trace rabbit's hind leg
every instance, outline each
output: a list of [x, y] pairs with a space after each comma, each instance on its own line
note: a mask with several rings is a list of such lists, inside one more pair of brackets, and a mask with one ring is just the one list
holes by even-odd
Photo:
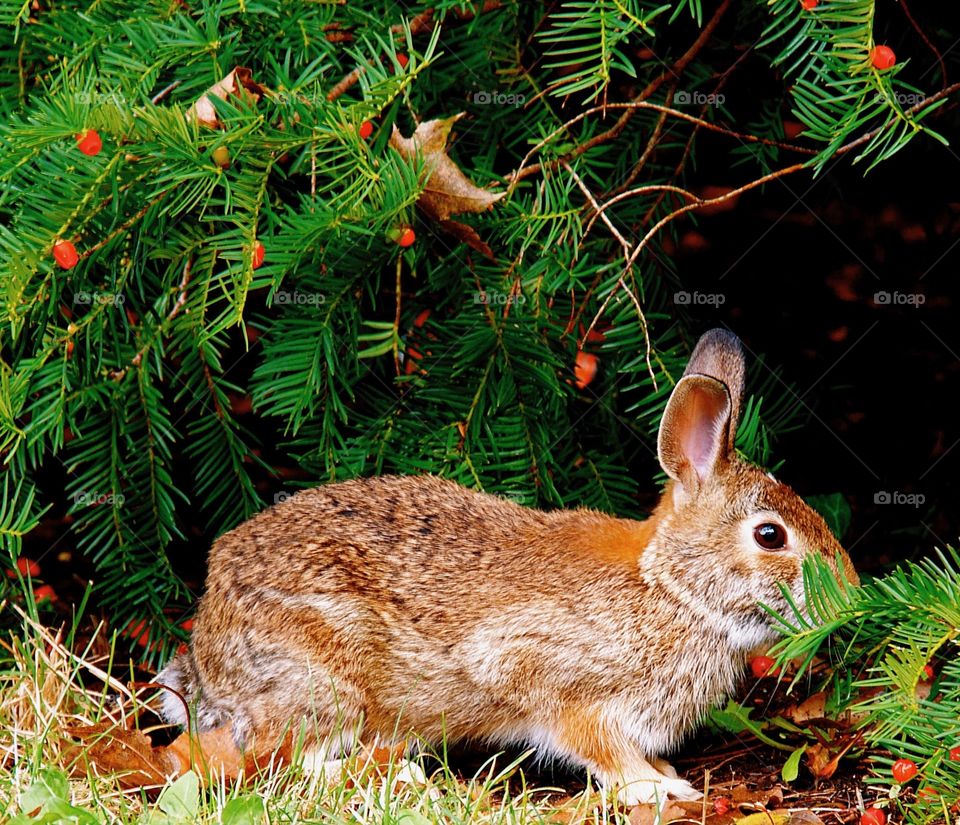
[[553, 744], [558, 754], [589, 769], [605, 789], [617, 787], [619, 801], [630, 805], [648, 802], [664, 802], [669, 795], [681, 800], [699, 799], [701, 795], [690, 783], [677, 777], [676, 773], [667, 763], [644, 754], [637, 742], [610, 717], [590, 709], [578, 708], [562, 716]]

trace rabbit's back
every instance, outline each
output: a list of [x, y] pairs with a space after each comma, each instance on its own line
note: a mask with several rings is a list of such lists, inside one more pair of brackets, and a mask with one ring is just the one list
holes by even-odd
[[582, 511], [539, 512], [431, 476], [356, 480], [307, 490], [268, 510], [218, 540], [211, 553], [207, 590], [198, 611], [192, 647], [201, 695], [212, 724], [231, 719], [241, 740], [248, 728], [261, 729], [273, 719], [316, 713], [317, 695], [332, 692], [345, 716], [362, 715], [368, 728], [391, 732], [400, 718], [427, 739], [455, 731], [457, 738], [508, 736], [511, 725], [592, 694], [606, 695], [617, 689], [618, 668], [613, 666], [640, 618], [637, 604], [612, 612], [609, 600], [638, 598], [636, 561], [649, 525]]

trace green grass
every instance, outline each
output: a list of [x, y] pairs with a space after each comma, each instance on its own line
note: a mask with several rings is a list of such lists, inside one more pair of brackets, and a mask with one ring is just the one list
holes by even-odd
[[39, 620], [34, 606], [28, 612], [15, 603], [0, 603], [0, 613], [21, 622], [0, 643], [0, 813], [0, 823], [120, 823], [252, 825], [256, 823], [299, 823], [428, 825], [432, 823], [473, 823], [517, 825], [528, 823], [626, 823], [628, 813], [589, 789], [573, 797], [560, 788], [528, 787], [520, 759], [491, 758], [471, 778], [456, 774], [441, 753], [438, 767], [424, 784], [399, 782], [397, 761], [379, 764], [357, 758], [347, 770], [329, 780], [305, 773], [297, 762], [236, 780], [190, 773], [165, 784], [130, 788], [120, 772], [103, 775], [85, 758], [68, 731], [81, 726], [130, 728], [155, 692], [148, 689], [131, 690], [129, 682], [108, 674], [116, 669], [116, 637], [108, 640], [102, 624], [91, 633], [79, 634], [76, 626], [50, 629]]

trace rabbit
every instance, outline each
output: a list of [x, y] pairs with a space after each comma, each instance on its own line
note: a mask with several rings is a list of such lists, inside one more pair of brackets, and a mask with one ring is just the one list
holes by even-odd
[[[411, 733], [428, 743], [457, 740], [537, 748], [540, 754], [585, 769], [627, 804], [702, 796], [662, 758], [690, 733], [709, 708], [735, 689], [750, 654], [778, 638], [759, 602], [786, 613], [790, 607], [776, 583], [783, 582], [798, 604], [804, 603], [801, 563], [805, 553], [821, 554], [837, 575], [858, 584], [852, 563], [821, 517], [784, 484], [736, 456], [734, 441], [744, 389], [745, 364], [740, 342], [732, 333], [717, 328], [702, 336], [666, 405], [658, 433], [658, 458], [669, 479], [656, 509], [646, 521], [618, 518], [587, 509], [540, 511], [433, 476], [359, 478], [300, 491], [220, 537], [211, 549], [206, 590], [199, 603], [191, 643], [156, 678], [188, 699], [201, 731], [228, 725], [238, 749], [266, 751], [295, 729], [312, 757], [333, 761], [360, 740], [399, 741]], [[170, 723], [188, 724], [185, 703], [165, 690], [162, 713]]]

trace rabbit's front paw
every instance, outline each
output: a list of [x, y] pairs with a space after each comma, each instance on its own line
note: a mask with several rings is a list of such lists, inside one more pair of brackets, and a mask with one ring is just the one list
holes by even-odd
[[634, 805], [648, 803], [656, 803], [661, 805], [667, 800], [668, 796], [681, 801], [694, 801], [702, 798], [702, 793], [686, 780], [665, 776], [657, 779], [643, 779], [623, 784], [618, 792], [618, 800], [625, 805]]

